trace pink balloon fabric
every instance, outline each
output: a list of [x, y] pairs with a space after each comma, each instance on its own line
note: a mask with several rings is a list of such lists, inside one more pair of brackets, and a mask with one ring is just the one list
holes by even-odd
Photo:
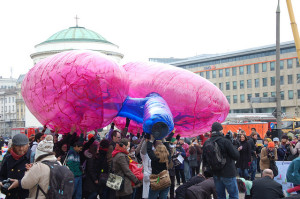
[[68, 51], [54, 55], [43, 60], [36, 64], [27, 74], [22, 84], [22, 94], [25, 102], [28, 108], [39, 121], [53, 130], [58, 127], [61, 133], [65, 133], [69, 132], [72, 126], [76, 125], [76, 131], [84, 130], [89, 131], [98, 128], [102, 128], [110, 124], [117, 115], [122, 106], [122, 104], [128, 95], [128, 78], [125, 70], [107, 56], [94, 51]]
[[[223, 122], [227, 117], [230, 107], [226, 98], [222, 92], [213, 84], [209, 81], [194, 73], [180, 68], [164, 64], [137, 62], [132, 62], [123, 66], [126, 71], [129, 78], [129, 97], [144, 98], [148, 93], [155, 92], [160, 94], [168, 104], [173, 115], [176, 130], [176, 134], [179, 134], [183, 137], [190, 137], [202, 134], [211, 130], [211, 127], [214, 122]], [[125, 118], [116, 118], [114, 121], [117, 127], [121, 129], [125, 127]], [[140, 124], [133, 124], [132, 129], [142, 129]], [[131, 131], [135, 134], [137, 130]]]

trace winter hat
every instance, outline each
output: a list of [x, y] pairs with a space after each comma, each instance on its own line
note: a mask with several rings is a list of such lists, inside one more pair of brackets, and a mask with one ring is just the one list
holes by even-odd
[[212, 125], [212, 131], [214, 132], [215, 131], [219, 132], [219, 131], [223, 130], [223, 128], [221, 124], [217, 122], [214, 122]]
[[53, 147], [54, 145], [53, 140], [53, 136], [51, 135], [47, 135], [44, 140], [41, 141], [38, 145], [36, 149], [35, 155], [35, 159], [36, 159], [41, 155], [48, 154], [52, 152], [53, 152]]
[[95, 136], [91, 133], [89, 134], [88, 135], [88, 140], [89, 140], [93, 137]]
[[269, 142], [268, 144], [268, 148], [274, 148], [275, 146], [274, 142]]
[[28, 137], [24, 134], [18, 134], [14, 136], [12, 140], [12, 145], [17, 146], [23, 146], [28, 144], [29, 142], [29, 141]]

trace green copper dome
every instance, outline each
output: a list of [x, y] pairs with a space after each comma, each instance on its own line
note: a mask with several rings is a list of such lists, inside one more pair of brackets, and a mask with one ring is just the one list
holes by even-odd
[[57, 42], [76, 41], [80, 41], [97, 42], [107, 43], [112, 44], [112, 43], [108, 41], [103, 37], [99, 34], [91, 30], [81, 27], [75, 26], [77, 27], [71, 27], [68, 29], [63, 30], [58, 32], [54, 34], [45, 41], [40, 44], [48, 43]]

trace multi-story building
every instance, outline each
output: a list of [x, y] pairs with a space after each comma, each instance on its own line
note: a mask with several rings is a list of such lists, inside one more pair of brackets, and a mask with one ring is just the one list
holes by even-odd
[[[249, 113], [253, 112], [260, 113], [270, 113], [274, 111], [276, 104], [274, 98], [267, 97], [276, 97], [276, 87], [275, 89], [276, 76], [275, 72], [276, 66], [276, 44], [239, 51], [208, 56], [201, 58], [197, 57], [171, 63], [171, 64], [191, 71], [209, 80], [223, 92], [230, 104], [230, 113]], [[282, 111], [288, 115], [294, 116], [300, 113], [296, 110], [300, 104], [300, 66], [298, 60], [294, 42], [281, 43], [280, 50], [280, 82]], [[262, 103], [252, 103], [254, 97], [265, 97]]]
[[17, 80], [13, 78], [3, 78], [1, 75], [0, 78], [0, 90], [3, 90], [16, 88], [16, 82]]

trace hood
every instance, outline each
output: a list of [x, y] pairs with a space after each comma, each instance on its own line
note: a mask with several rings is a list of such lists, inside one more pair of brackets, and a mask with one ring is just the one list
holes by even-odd
[[117, 144], [116, 143], [116, 148], [115, 149], [112, 153], [112, 157], [114, 157], [119, 153], [125, 153], [123, 154], [128, 155], [129, 152], [127, 150], [122, 147], [121, 147]]

